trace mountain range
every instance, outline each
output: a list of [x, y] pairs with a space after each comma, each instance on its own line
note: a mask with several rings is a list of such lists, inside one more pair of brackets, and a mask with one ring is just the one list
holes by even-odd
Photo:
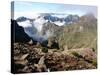
[[[33, 18], [20, 17], [16, 19], [16, 20], [18, 24], [18, 25], [23, 27], [25, 32], [26, 33], [32, 38], [37, 41], [41, 43], [45, 41], [46, 40], [47, 40], [52, 37], [56, 37], [56, 38], [61, 45], [65, 45], [67, 44], [69, 48], [71, 48], [84, 47], [82, 46], [86, 47], [90, 46], [91, 43], [90, 39], [91, 40], [94, 40], [94, 44], [96, 44], [96, 37], [94, 37], [98, 34], [96, 34], [97, 26], [97, 19], [91, 14], [87, 14], [80, 17], [77, 15], [66, 15], [65, 17], [65, 14], [55, 14], [51, 13], [53, 14], [41, 14], [37, 16], [38, 17], [31, 19]], [[96, 48], [96, 46], [95, 45], [91, 45], [92, 46]], [[87, 40], [88, 42], [88, 43], [84, 41]]]
[[46, 21], [47, 23], [48, 21], [56, 24], [60, 26], [65, 24], [69, 24], [74, 23], [79, 21], [79, 16], [77, 15], [73, 15], [69, 14], [69, 15], [64, 14], [60, 14], [46, 13], [42, 13], [40, 14], [35, 18], [30, 18], [32, 19], [22, 16], [17, 18], [16, 21], [18, 22], [22, 22], [27, 20], [31, 21], [35, 21], [39, 19], [42, 19]]

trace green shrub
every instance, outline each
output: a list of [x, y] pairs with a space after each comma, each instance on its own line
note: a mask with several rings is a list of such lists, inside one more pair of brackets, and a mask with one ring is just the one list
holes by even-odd
[[48, 48], [44, 47], [42, 47], [42, 52], [47, 53], [48, 52]]
[[81, 58], [83, 57], [76, 52], [74, 51], [73, 50], [72, 54], [77, 57], [80, 58]]
[[92, 51], [95, 52], [95, 50], [96, 49], [92, 48]]
[[97, 61], [95, 60], [93, 60], [92, 63], [94, 66], [97, 66]]

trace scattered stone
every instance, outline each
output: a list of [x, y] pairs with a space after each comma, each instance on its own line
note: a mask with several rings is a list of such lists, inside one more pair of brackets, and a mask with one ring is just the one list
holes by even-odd
[[62, 51], [54, 48], [55, 49], [48, 49], [48, 52], [43, 52], [41, 48], [43, 47], [41, 47], [32, 45], [23, 43], [14, 43], [14, 58], [15, 72], [18, 73], [23, 73], [38, 72], [43, 72], [58, 71], [74, 70], [89, 69], [96, 69], [97, 67], [96, 53], [91, 49], [87, 48], [74, 49], [66, 50]]

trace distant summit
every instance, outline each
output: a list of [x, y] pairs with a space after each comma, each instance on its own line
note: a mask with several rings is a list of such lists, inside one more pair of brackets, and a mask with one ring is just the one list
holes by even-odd
[[36, 18], [31, 19], [23, 16], [17, 18], [16, 21], [18, 22], [22, 22], [27, 20], [31, 21], [35, 21], [41, 18], [47, 22], [51, 22], [56, 24], [60, 26], [63, 25], [68, 24], [75, 23], [79, 21], [79, 16], [77, 15], [72, 15], [68, 14], [70, 15], [66, 14], [68, 15], [64, 14], [60, 14], [48, 13], [43, 13], [39, 14]]

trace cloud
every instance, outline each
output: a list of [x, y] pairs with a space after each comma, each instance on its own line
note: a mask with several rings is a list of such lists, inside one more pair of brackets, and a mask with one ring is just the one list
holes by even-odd
[[45, 21], [42, 17], [37, 19], [34, 21], [34, 25], [37, 29], [39, 33], [40, 32], [42, 31], [43, 24], [46, 23], [46, 19]]
[[24, 27], [32, 27], [32, 26], [28, 20], [23, 22], [18, 22], [18, 25]]
[[18, 19], [16, 18], [23, 16], [29, 18], [34, 18], [38, 17], [39, 14], [36, 12], [14, 12], [14, 19]]

